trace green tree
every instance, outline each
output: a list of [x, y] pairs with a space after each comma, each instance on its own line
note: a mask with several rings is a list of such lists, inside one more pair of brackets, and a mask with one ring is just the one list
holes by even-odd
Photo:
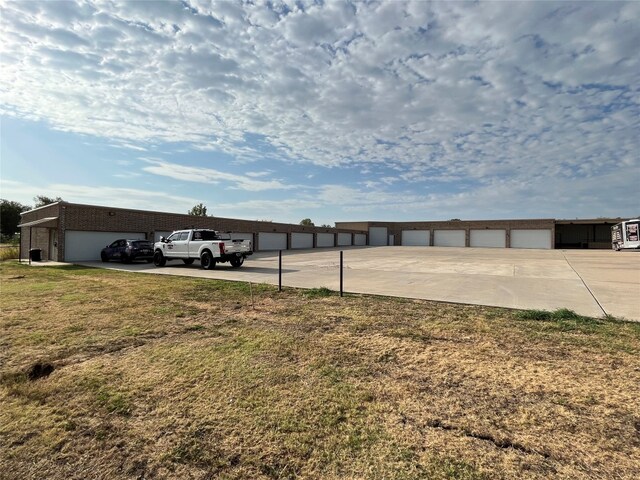
[[20, 223], [20, 214], [25, 211], [29, 210], [30, 206], [23, 205], [18, 202], [0, 199], [0, 233], [3, 240], [11, 240], [18, 229], [17, 225]]
[[43, 195], [39, 195], [35, 197], [34, 196], [35, 207], [33, 208], [38, 208], [46, 205], [58, 202], [62, 202], [64, 200], [60, 197], [54, 197], [56, 198], [48, 197]]
[[196, 205], [188, 212], [189, 215], [206, 217], [207, 215], [207, 207], [201, 203], [200, 203]]
[[307, 226], [314, 226], [314, 224], [310, 218], [305, 218], [299, 222], [300, 225]]
[[322, 224], [321, 227], [326, 228], [335, 228], [331, 225], [327, 224]]

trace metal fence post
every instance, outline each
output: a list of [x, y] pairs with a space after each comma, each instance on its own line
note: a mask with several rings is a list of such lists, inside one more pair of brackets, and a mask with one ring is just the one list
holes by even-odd
[[282, 250], [279, 250], [279, 291], [282, 291]]
[[340, 251], [340, 297], [344, 296], [343, 295], [343, 251]]

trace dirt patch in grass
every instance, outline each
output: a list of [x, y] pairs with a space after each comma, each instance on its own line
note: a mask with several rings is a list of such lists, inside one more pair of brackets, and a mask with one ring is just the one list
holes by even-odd
[[[81, 479], [100, 473], [101, 478], [350, 479], [640, 478], [640, 324], [579, 318], [564, 312], [552, 316], [432, 302], [299, 291], [253, 285], [253, 309], [247, 284], [74, 268], [30, 268], [4, 262], [0, 267], [2, 286], [0, 326], [0, 436], [0, 469], [20, 478]], [[27, 379], [35, 358], [56, 368], [35, 382]], [[24, 275], [18, 283], [4, 280]]]

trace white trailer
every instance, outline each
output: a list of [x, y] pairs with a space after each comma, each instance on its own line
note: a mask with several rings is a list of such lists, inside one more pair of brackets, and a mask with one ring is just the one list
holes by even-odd
[[640, 219], [631, 219], [612, 226], [612, 248], [617, 251], [624, 249], [640, 249]]

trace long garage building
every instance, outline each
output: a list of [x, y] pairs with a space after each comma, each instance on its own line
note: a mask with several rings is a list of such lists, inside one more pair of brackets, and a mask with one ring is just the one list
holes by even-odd
[[343, 228], [339, 229], [260, 221], [198, 216], [77, 204], [65, 202], [58, 202], [23, 213], [21, 223], [21, 258], [27, 258], [30, 250], [41, 249], [41, 259], [58, 261], [73, 262], [99, 260], [101, 249], [117, 239], [144, 239], [156, 241], [175, 230], [191, 228], [207, 228], [225, 232], [233, 232], [233, 237], [251, 240], [255, 251], [332, 247], [363, 246], [367, 244], [367, 232]]
[[28, 258], [30, 249], [40, 249], [42, 259], [68, 262], [99, 260], [101, 248], [118, 239], [144, 239], [156, 241], [176, 230], [190, 228], [207, 228], [233, 233], [235, 237], [251, 240], [256, 251], [359, 246], [419, 246], [550, 249], [555, 248], [611, 248], [610, 231], [613, 225], [620, 222], [622, 218], [570, 220], [539, 219], [503, 220], [465, 220], [398, 222], [336, 222], [336, 228], [305, 226], [292, 224], [213, 217], [208, 217], [57, 202], [23, 213], [21, 224], [21, 258]]

